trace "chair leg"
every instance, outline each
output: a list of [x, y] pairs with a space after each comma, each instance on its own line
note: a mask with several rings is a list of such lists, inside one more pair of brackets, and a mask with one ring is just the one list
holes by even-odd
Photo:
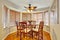
[[19, 34], [19, 33], [17, 30], [17, 38]]
[[21, 32], [20, 34], [20, 40], [21, 40]]
[[17, 32], [17, 38], [20, 34], [19, 29]]

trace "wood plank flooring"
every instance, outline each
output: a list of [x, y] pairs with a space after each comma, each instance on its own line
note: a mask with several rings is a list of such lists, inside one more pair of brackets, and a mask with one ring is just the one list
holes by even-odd
[[[4, 40], [20, 40], [20, 39], [19, 35], [17, 38], [16, 33], [16, 32], [13, 33], [7, 36]], [[50, 34], [44, 31], [43, 32], [43, 40], [51, 40]], [[33, 39], [28, 37], [27, 37], [26, 38], [22, 38], [22, 40], [38, 40], [34, 38]]]

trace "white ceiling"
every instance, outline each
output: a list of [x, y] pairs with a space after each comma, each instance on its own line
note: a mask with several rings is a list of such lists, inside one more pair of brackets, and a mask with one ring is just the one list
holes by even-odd
[[37, 6], [38, 10], [40, 8], [45, 8], [51, 6], [53, 2], [53, 0], [7, 0], [17, 5], [22, 9], [25, 7], [23, 6], [28, 6], [28, 4], [32, 4], [32, 6]]

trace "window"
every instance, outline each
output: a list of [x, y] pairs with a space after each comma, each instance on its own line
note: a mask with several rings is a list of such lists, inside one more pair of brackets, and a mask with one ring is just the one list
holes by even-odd
[[13, 26], [14, 26], [16, 21], [18, 21], [19, 23], [20, 19], [20, 12], [15, 12], [17, 11], [10, 10], [10, 25]]

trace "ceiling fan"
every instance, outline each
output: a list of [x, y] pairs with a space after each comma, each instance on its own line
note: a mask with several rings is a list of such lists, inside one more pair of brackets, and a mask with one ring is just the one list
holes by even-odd
[[23, 6], [28, 10], [30, 11], [33, 10], [34, 10], [38, 7], [34, 6], [30, 6], [32, 5], [30, 3], [28, 7]]

